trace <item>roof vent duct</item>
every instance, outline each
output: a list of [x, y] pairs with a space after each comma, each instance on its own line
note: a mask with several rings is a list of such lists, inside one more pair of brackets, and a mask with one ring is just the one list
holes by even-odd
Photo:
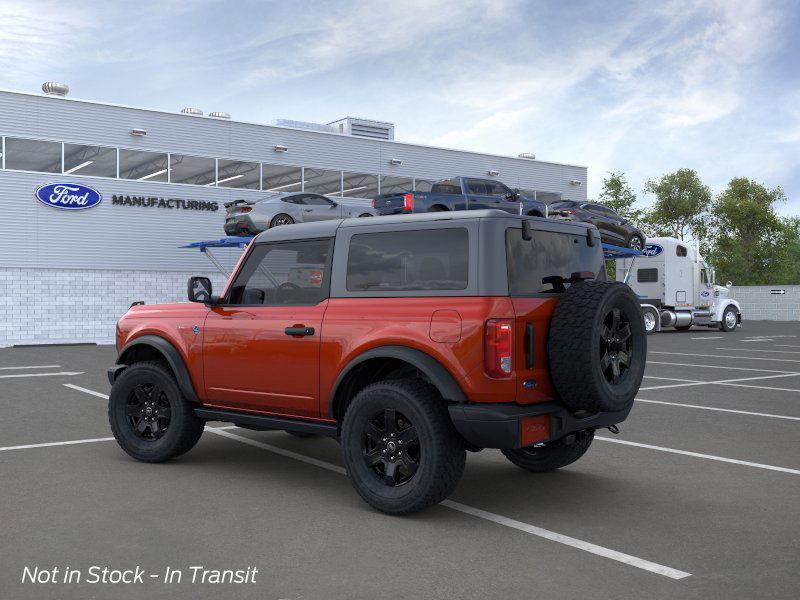
[[180, 113], [197, 116], [201, 116], [204, 114], [202, 110], [197, 108], [191, 107], [188, 107], [181, 109]]
[[228, 121], [231, 117], [230, 113], [218, 111], [216, 111], [209, 113], [209, 117], [220, 119], [228, 119]]
[[330, 125], [310, 122], [286, 119], [275, 119], [267, 123], [270, 125], [298, 129], [328, 133], [336, 133], [337, 129]]
[[523, 152], [523, 153], [518, 154], [518, 157], [522, 159], [533, 160], [537, 159], [534, 153], [527, 152]]
[[48, 95], [63, 97], [67, 96], [69, 92], [69, 86], [66, 84], [54, 82], [44, 82], [41, 87], [44, 93]]
[[376, 121], [352, 117], [346, 117], [330, 123], [340, 133], [357, 137], [362, 137], [374, 139], [394, 141], [394, 123]]

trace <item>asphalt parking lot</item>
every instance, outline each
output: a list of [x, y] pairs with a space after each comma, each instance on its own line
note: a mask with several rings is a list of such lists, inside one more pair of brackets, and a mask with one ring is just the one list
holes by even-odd
[[[110, 438], [104, 396], [110, 390], [104, 370], [116, 356], [112, 346], [0, 348], [0, 598], [221, 598], [583, 598], [799, 598], [800, 585], [800, 323], [746, 322], [744, 328], [729, 334], [704, 329], [651, 335], [646, 376], [633, 411], [617, 436], [602, 430], [584, 459], [558, 472], [534, 475], [516, 468], [497, 451], [469, 454], [465, 476], [449, 503], [409, 517], [387, 517], [364, 504], [344, 477], [335, 440], [299, 439], [282, 432], [253, 432], [236, 428], [208, 429], [197, 447], [180, 459], [154, 466], [130, 460]], [[25, 567], [82, 569], [93, 566], [147, 570], [143, 584], [21, 583]], [[189, 583], [191, 565], [214, 569], [258, 569], [255, 583]], [[167, 568], [183, 572], [182, 582], [163, 583]]]

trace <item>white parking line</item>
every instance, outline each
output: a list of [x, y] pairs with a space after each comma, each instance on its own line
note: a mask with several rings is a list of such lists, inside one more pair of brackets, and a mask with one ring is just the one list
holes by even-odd
[[784, 388], [763, 386], [743, 384], [739, 383], [725, 382], [721, 382], [720, 385], [736, 387], [752, 388], [761, 390], [782, 391], [800, 393], [800, 389]]
[[644, 375], [643, 378], [650, 379], [666, 380], [683, 382], [694, 383], [705, 383], [701, 380], [682, 379], [670, 377], [660, 377], [656, 376]]
[[[496, 514], [446, 499], [440, 505], [460, 512], [533, 535], [579, 549], [673, 579], [682, 579], [690, 576], [691, 574], [594, 544]], [[345, 468], [271, 445], [215, 428], [207, 428], [209, 432], [309, 464], [343, 475], [347, 474]]]
[[27, 449], [60, 446], [81, 444], [111, 441], [115, 439], [112, 437], [106, 437], [102, 438], [97, 438], [65, 441], [44, 443], [23, 445], [0, 447], [0, 451], [9, 451]]
[[661, 354], [685, 356], [696, 356], [708, 358], [717, 358], [740, 359], [746, 358], [749, 360], [760, 360], [776, 362], [800, 362], [800, 359], [782, 359], [767, 357], [733, 356], [727, 355], [716, 355], [693, 353], [654, 351], [648, 351], [652, 354]]
[[692, 337], [689, 339], [696, 340], [702, 340], [721, 339], [725, 337], [726, 336], [704, 336], [700, 337]]
[[72, 384], [67, 383], [62, 385], [66, 387], [92, 395], [96, 396], [101, 398], [108, 399], [108, 395], [85, 388]]
[[800, 348], [800, 345], [784, 344], [775, 344], [776, 347], [783, 347]]
[[36, 365], [32, 366], [13, 366], [0, 367], [0, 370], [11, 370], [34, 369], [58, 368], [60, 368], [60, 365]]
[[71, 376], [84, 374], [84, 372], [53, 372], [51, 373], [34, 373], [14, 374], [0, 375], [0, 378], [18, 378], [33, 377], [56, 376]]
[[756, 416], [774, 418], [788, 420], [800, 421], [800, 417], [762, 413], [714, 407], [699, 405], [661, 401], [636, 398], [637, 403], [641, 402], [646, 403], [691, 408], [704, 410], [715, 411], [739, 414], [752, 416]]
[[761, 349], [753, 349], [745, 348], [747, 349], [735, 348], [714, 348], [717, 350], [724, 350], [744, 352], [757, 352], [768, 353], [791, 354], [800, 354], [800, 351], [769, 350]]
[[[714, 385], [718, 384], [725, 385], [735, 385], [742, 381], [748, 381], [768, 379], [798, 376], [800, 373], [791, 372], [778, 375], [772, 375], [744, 378], [708, 381], [698, 381], [685, 383], [673, 384], [655, 386], [639, 387], [640, 391], [645, 390], [651, 390], [693, 386], [706, 385]], [[768, 389], [766, 388], [760, 388], [760, 386], [753, 386], [762, 389]]]
[[640, 443], [624, 440], [595, 436], [594, 440], [598, 440], [620, 444], [688, 456], [722, 462], [747, 466], [774, 471], [783, 472], [796, 475], [800, 475], [800, 470], [752, 462], [706, 454]]
[[[758, 368], [739, 367], [715, 365], [680, 363], [647, 360], [646, 364], [654, 364], [678, 366], [720, 369], [765, 372], [772, 373], [795, 374], [799, 374], [792, 371], [786, 371], [770, 369]], [[747, 358], [745, 357], [735, 357], [738, 358]]]
[[769, 342], [774, 340], [771, 338], [757, 338], [755, 339], [742, 339], [741, 342], [746, 342], [744, 343], [751, 342]]

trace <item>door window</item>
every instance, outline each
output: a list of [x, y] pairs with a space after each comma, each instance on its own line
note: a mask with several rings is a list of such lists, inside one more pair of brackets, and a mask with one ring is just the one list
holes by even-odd
[[309, 194], [304, 197], [304, 204], [308, 205], [319, 206], [329, 206], [333, 204], [331, 200], [322, 196], [313, 194]]
[[468, 179], [466, 182], [468, 190], [468, 193], [476, 195], [488, 195], [489, 191], [485, 182], [481, 180]]
[[239, 272], [231, 289], [229, 305], [260, 305], [267, 306], [290, 305], [315, 305], [329, 296], [329, 283], [330, 257], [332, 249], [332, 239], [316, 239], [281, 243], [257, 245], [250, 254]]
[[484, 182], [485, 187], [486, 185], [487, 193], [490, 195], [501, 197], [505, 197], [510, 194], [511, 194], [511, 190], [503, 184], [499, 182], [493, 181], [488, 181]]

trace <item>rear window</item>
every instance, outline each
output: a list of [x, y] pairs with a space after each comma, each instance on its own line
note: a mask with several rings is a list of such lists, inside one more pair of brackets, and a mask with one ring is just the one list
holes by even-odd
[[591, 247], [586, 244], [586, 235], [577, 235], [536, 230], [532, 231], [533, 239], [529, 241], [523, 240], [521, 229], [509, 228], [506, 231], [506, 251], [509, 292], [511, 296], [526, 296], [563, 291], [563, 287], [573, 273], [590, 271], [597, 277], [603, 270], [603, 260], [599, 245]]
[[348, 259], [346, 283], [348, 291], [404, 291], [427, 290], [463, 290], [467, 288], [468, 278], [468, 231], [462, 227], [443, 229], [356, 234], [351, 239]]
[[460, 183], [457, 181], [447, 180], [443, 180], [433, 184], [431, 188], [431, 193], [458, 195], [462, 194]]

